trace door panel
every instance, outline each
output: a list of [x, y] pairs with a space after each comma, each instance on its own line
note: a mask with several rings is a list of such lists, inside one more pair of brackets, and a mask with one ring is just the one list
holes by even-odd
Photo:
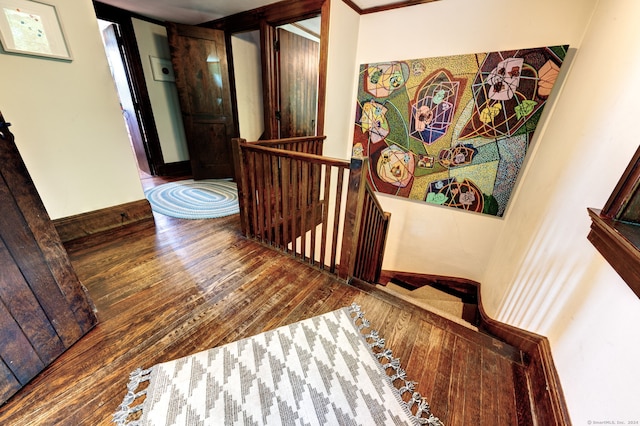
[[194, 179], [221, 178], [233, 177], [233, 165], [231, 149], [231, 138], [235, 136], [235, 124], [231, 99], [224, 33], [222, 31], [171, 23], [166, 26], [183, 119]]
[[15, 145], [13, 137], [0, 113], [0, 210], [0, 405], [92, 328], [97, 322], [93, 306], [72, 267], [65, 250], [37, 192]]
[[8, 363], [10, 370], [17, 381], [22, 385], [26, 384], [29, 380], [39, 373], [45, 366], [36, 353], [25, 334], [21, 330], [20, 326], [11, 315], [5, 304], [0, 302], [0, 326], [2, 330], [2, 345], [0, 345], [0, 357], [4, 360], [14, 360]]
[[[13, 265], [18, 268], [25, 283], [38, 301], [39, 305], [47, 312], [51, 323], [62, 341], [68, 346], [75, 342], [82, 333], [75, 319], [42, 254], [18, 207], [13, 200], [9, 189], [3, 177], [0, 181], [0, 197], [3, 201], [0, 205], [0, 230], [2, 230], [2, 239], [10, 255], [10, 263], [4, 268], [9, 268]], [[10, 291], [11, 297], [8, 301], [15, 302], [12, 294], [19, 289], [18, 283], [12, 282]]]
[[277, 32], [279, 47], [279, 54], [280, 110], [280, 138], [286, 138], [302, 136], [311, 136], [316, 134], [319, 56], [319, 43], [280, 28]]
[[[0, 240], [0, 265], [4, 265], [0, 273], [0, 300], [10, 301], [7, 310], [15, 321], [21, 325], [21, 330], [27, 338], [42, 361], [47, 365], [65, 350], [64, 346], [37, 299], [12, 258], [4, 243]], [[10, 283], [10, 287], [3, 284]]]
[[216, 178], [233, 176], [233, 164], [228, 162], [228, 158], [229, 152], [227, 148], [227, 128], [226, 124], [213, 121], [209, 122], [203, 120], [193, 123], [194, 147], [200, 155], [192, 159], [192, 164], [196, 162], [196, 168], [201, 171], [204, 176], [215, 176]]

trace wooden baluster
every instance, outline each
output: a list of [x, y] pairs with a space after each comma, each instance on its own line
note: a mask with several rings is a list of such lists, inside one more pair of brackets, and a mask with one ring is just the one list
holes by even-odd
[[248, 157], [248, 168], [247, 172], [249, 176], [249, 188], [251, 196], [250, 198], [251, 206], [252, 223], [251, 236], [256, 237], [258, 236], [258, 212], [257, 214], [258, 206], [257, 194], [256, 181], [256, 177], [255, 173], [256, 169], [256, 153], [254, 152], [247, 151]]
[[292, 239], [291, 234], [290, 235], [292, 217], [291, 213], [293, 209], [291, 205], [291, 189], [290, 185], [291, 179], [291, 159], [287, 158], [282, 158], [282, 171], [281, 175], [282, 183], [282, 217], [283, 239], [283, 243], [285, 251], [289, 252], [289, 243]]
[[[345, 169], [337, 168], [338, 172], [337, 176], [336, 193], [336, 197], [334, 213], [334, 223], [332, 235], [331, 252], [331, 259], [330, 272], [335, 273], [337, 264], [337, 243], [340, 227], [340, 216], [342, 201], [342, 195], [344, 179]], [[342, 228], [344, 231], [344, 224]], [[344, 241], [344, 234], [343, 236], [343, 243]]]
[[318, 260], [316, 259], [317, 245], [317, 226], [319, 223], [318, 213], [319, 205], [319, 190], [321, 171], [321, 166], [314, 162], [311, 166], [311, 176], [312, 180], [311, 193], [311, 214], [310, 218], [311, 222], [311, 257], [311, 263], [315, 265]]
[[292, 203], [292, 215], [291, 226], [292, 236], [291, 234], [292, 242], [292, 248], [294, 256], [298, 256], [297, 244], [298, 236], [297, 228], [298, 229], [300, 210], [299, 195], [299, 170], [300, 160], [292, 160], [292, 186], [291, 191]]
[[273, 186], [271, 179], [271, 154], [263, 154], [263, 163], [265, 196], [264, 201], [265, 211], [266, 231], [265, 235], [269, 244], [274, 245], [273, 212], [274, 205]]
[[309, 178], [310, 168], [308, 162], [301, 162], [301, 182], [299, 195], [301, 203], [300, 209], [301, 249], [301, 253], [302, 259], [307, 259], [306, 245], [307, 239], [307, 220], [309, 213]]
[[245, 158], [242, 151], [241, 145], [246, 143], [246, 139], [234, 138], [232, 141], [232, 151], [237, 189], [240, 212], [241, 231], [243, 235], [248, 236], [248, 229], [250, 205], [248, 198], [248, 182], [245, 164]]
[[326, 256], [329, 213], [328, 211], [330, 198], [331, 184], [331, 176], [333, 167], [323, 166], [324, 174], [324, 186], [322, 208], [322, 217], [321, 236], [320, 261], [320, 266], [323, 270], [326, 266], [325, 260]]
[[281, 177], [279, 165], [279, 158], [275, 155], [271, 157], [271, 166], [272, 176], [271, 176], [273, 188], [273, 195], [274, 199], [273, 204], [274, 207], [273, 212], [274, 217], [273, 224], [275, 229], [274, 232], [275, 245], [280, 248], [282, 248], [283, 244], [281, 236], [282, 220], [282, 195], [280, 181], [281, 183], [280, 176]]

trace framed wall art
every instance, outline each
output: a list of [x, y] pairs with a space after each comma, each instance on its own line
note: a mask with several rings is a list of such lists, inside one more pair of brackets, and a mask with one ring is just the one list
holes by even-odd
[[0, 0], [0, 41], [6, 52], [45, 57], [72, 61], [71, 52], [65, 38], [63, 28], [54, 5], [25, 0]]
[[439, 205], [496, 216], [503, 216], [536, 128], [568, 50], [568, 45], [516, 50], [364, 64], [360, 67], [353, 149], [354, 155], [369, 157], [369, 181], [378, 192]]

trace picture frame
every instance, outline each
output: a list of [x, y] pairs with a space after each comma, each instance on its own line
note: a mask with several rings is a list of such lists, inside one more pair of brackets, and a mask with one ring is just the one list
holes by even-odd
[[71, 51], [65, 37], [63, 27], [54, 5], [27, 0], [0, 0], [0, 41], [5, 52], [71, 61], [72, 57]]

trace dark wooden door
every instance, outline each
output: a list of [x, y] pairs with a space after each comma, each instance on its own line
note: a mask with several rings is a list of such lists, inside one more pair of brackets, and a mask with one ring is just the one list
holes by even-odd
[[219, 30], [170, 23], [166, 25], [174, 70], [193, 175], [197, 179], [234, 177], [231, 147], [231, 139], [236, 133], [231, 98], [224, 32]]
[[14, 143], [13, 137], [0, 114], [0, 405], [91, 329], [97, 322], [93, 306], [73, 269], [52, 222], [45, 209]]
[[280, 98], [280, 138], [285, 138], [316, 135], [319, 56], [319, 43], [280, 28], [277, 32], [279, 50], [278, 55]]
[[105, 42], [105, 49], [120, 102], [123, 115], [128, 131], [131, 144], [135, 154], [138, 166], [141, 170], [149, 174], [153, 174], [150, 168], [144, 141], [139, 120], [139, 108], [138, 103], [134, 101], [125, 62], [126, 58], [121, 54], [118, 29], [115, 24], [111, 24], [103, 30], [103, 38]]

